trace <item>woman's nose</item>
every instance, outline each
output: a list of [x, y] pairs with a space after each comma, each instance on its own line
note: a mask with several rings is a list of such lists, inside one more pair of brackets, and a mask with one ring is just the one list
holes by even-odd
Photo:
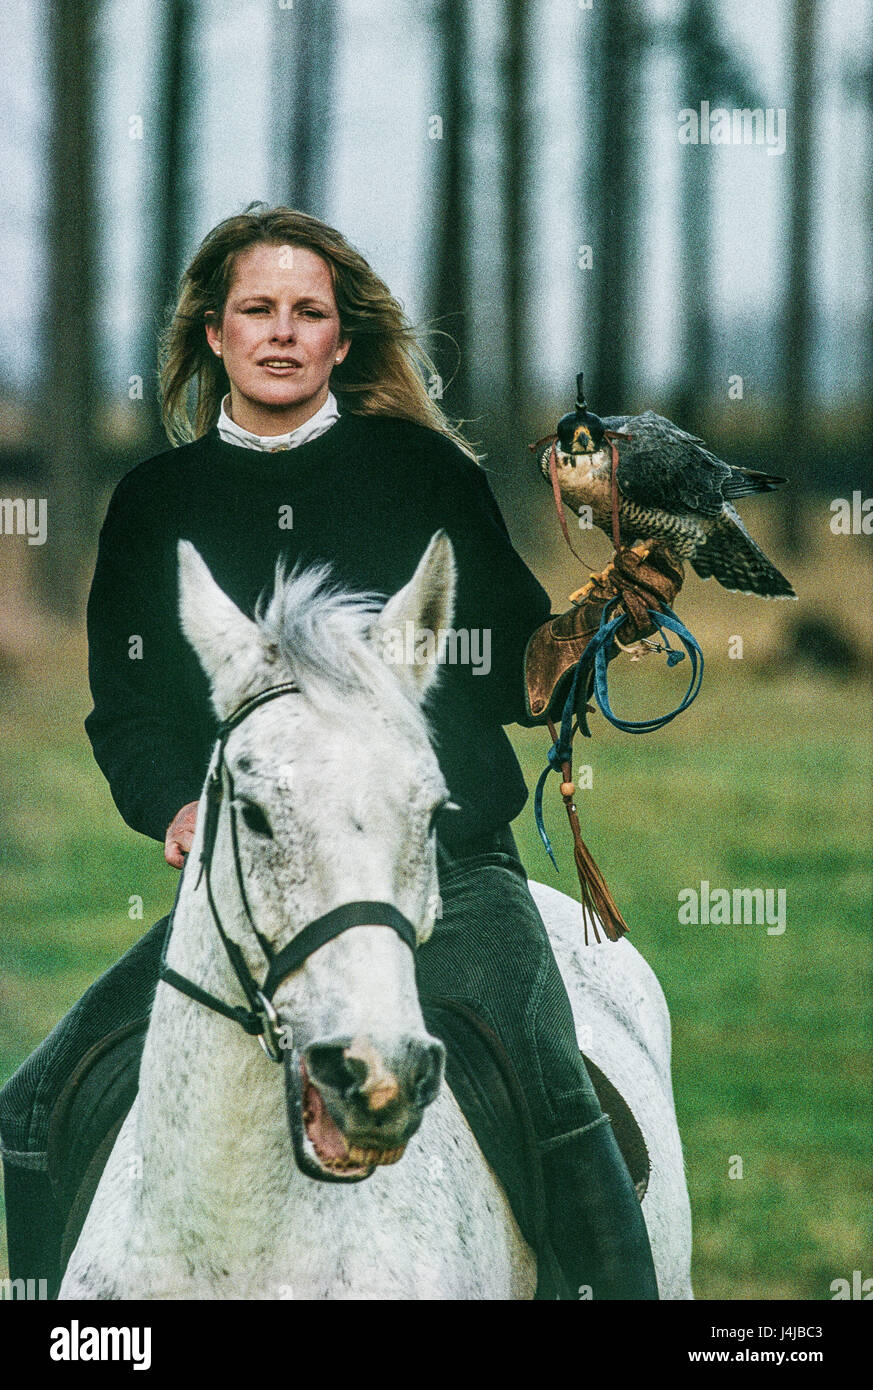
[[288, 315], [281, 313], [277, 316], [273, 326], [274, 330], [272, 336], [273, 340], [285, 342], [290, 341], [294, 341], [296, 337], [296, 326], [293, 314], [289, 311]]

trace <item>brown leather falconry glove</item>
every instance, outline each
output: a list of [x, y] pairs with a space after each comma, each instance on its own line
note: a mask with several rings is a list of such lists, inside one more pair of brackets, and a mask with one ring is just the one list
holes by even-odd
[[[527, 712], [531, 723], [545, 723], [548, 718], [559, 720], [575, 666], [599, 626], [604, 606], [620, 595], [626, 618], [616, 635], [623, 646], [627, 646], [656, 631], [647, 610], [660, 608], [660, 600], [672, 606], [684, 578], [683, 566], [662, 541], [644, 541], [617, 551], [602, 574], [594, 575], [583, 588], [572, 595], [573, 607], [539, 627], [530, 637], [525, 654], [525, 695]], [[591, 681], [580, 695], [580, 702], [587, 700]], [[614, 642], [608, 660], [618, 654], [618, 645]]]

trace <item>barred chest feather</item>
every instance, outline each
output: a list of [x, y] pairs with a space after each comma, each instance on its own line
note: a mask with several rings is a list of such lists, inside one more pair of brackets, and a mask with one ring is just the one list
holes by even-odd
[[688, 515], [675, 515], [662, 510], [644, 507], [620, 495], [619, 502], [619, 518], [623, 539], [654, 538], [666, 540], [677, 556], [688, 559], [693, 558], [701, 545], [705, 545], [707, 540], [705, 524], [701, 519]]

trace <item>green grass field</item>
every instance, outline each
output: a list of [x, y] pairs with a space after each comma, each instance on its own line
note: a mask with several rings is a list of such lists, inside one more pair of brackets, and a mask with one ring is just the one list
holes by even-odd
[[[593, 789], [578, 794], [584, 834], [632, 928], [632, 939], [656, 969], [670, 1005], [674, 1032], [673, 1076], [694, 1218], [694, 1284], [700, 1299], [828, 1299], [833, 1278], [873, 1274], [869, 1234], [871, 1170], [871, 903], [869, 697], [866, 688], [716, 667], [693, 710], [665, 730], [639, 739], [610, 729], [596, 716], [592, 741], [577, 743], [576, 762], [593, 766]], [[83, 685], [53, 671], [2, 690], [2, 908], [0, 1004], [0, 1082], [4, 1081], [90, 982], [170, 906], [177, 879], [155, 845], [128, 831], [119, 818], [81, 730], [88, 703]], [[680, 926], [676, 894], [705, 880], [715, 886], [786, 889], [787, 930], [768, 936], [765, 926]], [[514, 827], [530, 873], [576, 896], [576, 881], [556, 778], [550, 780], [546, 810], [563, 872], [557, 880], [535, 835], [530, 804]], [[615, 704], [624, 698], [641, 712], [664, 706], [680, 678], [651, 661], [617, 676]], [[546, 732], [515, 730], [514, 739], [531, 786], [546, 754]], [[143, 900], [143, 920], [128, 916], [135, 895]]]

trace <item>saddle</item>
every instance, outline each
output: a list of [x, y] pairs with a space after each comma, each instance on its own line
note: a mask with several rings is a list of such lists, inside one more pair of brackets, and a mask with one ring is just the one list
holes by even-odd
[[[447, 998], [432, 997], [421, 1000], [426, 1026], [446, 1046], [446, 1079], [488, 1163], [503, 1186], [521, 1232], [538, 1257], [538, 1301], [566, 1297], [563, 1279], [545, 1232], [545, 1192], [536, 1139], [524, 1092], [504, 1047], [491, 1028], [468, 1007]], [[137, 1093], [140, 1061], [149, 1020], [145, 1017], [109, 1034], [89, 1050], [65, 1085], [53, 1107], [48, 1138], [48, 1173], [64, 1227], [60, 1264], [62, 1276], [80, 1234], [111, 1150]], [[619, 1092], [591, 1060], [584, 1058], [602, 1109], [607, 1113], [641, 1202], [645, 1193], [650, 1171], [649, 1157], [640, 1128]]]

